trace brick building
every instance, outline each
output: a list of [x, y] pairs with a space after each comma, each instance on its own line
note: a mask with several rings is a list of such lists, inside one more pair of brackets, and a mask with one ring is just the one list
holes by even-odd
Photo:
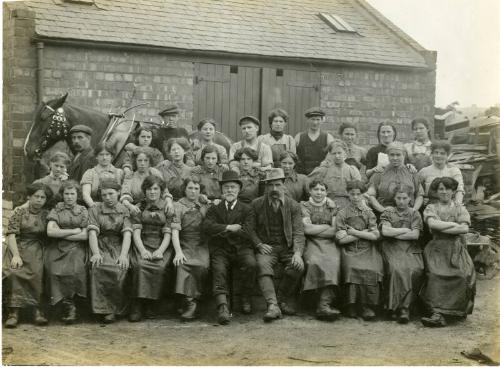
[[[136, 111], [136, 119], [156, 119], [158, 111], [168, 103], [177, 103], [181, 110], [181, 123], [192, 127], [203, 117], [214, 117], [220, 124], [219, 129], [234, 139], [240, 137], [236, 122], [243, 114], [253, 114], [265, 121], [269, 110], [280, 105], [290, 113], [289, 133], [295, 134], [304, 127], [303, 111], [313, 105], [320, 105], [327, 111], [327, 129], [336, 130], [340, 123], [347, 121], [358, 125], [360, 145], [377, 144], [375, 133], [377, 123], [388, 118], [396, 124], [401, 140], [410, 138], [409, 121], [416, 116], [424, 116], [432, 121], [435, 92], [435, 52], [426, 50], [363, 0], [224, 0], [191, 0], [184, 3], [171, 0], [38, 0], [4, 3], [4, 77], [3, 184], [7, 196], [30, 179], [29, 165], [23, 155], [23, 145], [35, 107], [42, 98], [47, 100], [69, 91], [68, 102], [106, 112], [117, 112], [133, 104], [148, 100], [149, 105]], [[269, 129], [264, 122], [264, 132]]]

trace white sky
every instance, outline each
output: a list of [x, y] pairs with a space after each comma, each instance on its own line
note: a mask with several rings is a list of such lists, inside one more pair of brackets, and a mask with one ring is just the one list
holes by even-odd
[[500, 0], [368, 0], [369, 3], [428, 50], [434, 50], [438, 52], [437, 61], [436, 106], [443, 107], [456, 100], [464, 107], [474, 104], [483, 107], [487, 107], [500, 103]]

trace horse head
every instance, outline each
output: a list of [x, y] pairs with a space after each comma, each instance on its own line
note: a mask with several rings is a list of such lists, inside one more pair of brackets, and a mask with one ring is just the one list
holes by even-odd
[[34, 114], [32, 126], [31, 127], [26, 138], [24, 146], [24, 153], [29, 159], [40, 155], [42, 151], [50, 147], [49, 144], [52, 144], [61, 139], [65, 138], [68, 131], [63, 109], [61, 109], [66, 100], [68, 92], [60, 97], [51, 100], [47, 102], [42, 101], [36, 109]]

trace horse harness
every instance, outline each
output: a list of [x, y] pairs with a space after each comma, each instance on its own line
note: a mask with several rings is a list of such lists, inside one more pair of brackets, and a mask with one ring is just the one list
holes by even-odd
[[53, 111], [52, 119], [47, 129], [42, 136], [41, 143], [40, 147], [35, 150], [35, 154], [39, 156], [51, 146], [55, 143], [60, 140], [67, 139], [70, 127], [64, 114], [63, 108], [59, 108], [55, 111], [49, 105], [45, 105], [45, 107]]

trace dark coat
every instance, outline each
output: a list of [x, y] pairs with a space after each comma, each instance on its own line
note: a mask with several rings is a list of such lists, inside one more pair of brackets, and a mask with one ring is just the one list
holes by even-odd
[[[209, 235], [210, 235], [209, 246], [211, 247], [232, 246], [236, 248], [252, 247], [248, 233], [244, 230], [249, 226], [250, 214], [250, 207], [238, 200], [232, 210], [228, 211], [224, 199], [217, 205], [210, 206], [203, 222], [203, 231]], [[229, 224], [240, 224], [243, 228], [237, 232], [227, 232], [225, 227]]]
[[69, 179], [76, 180], [79, 184], [83, 175], [87, 170], [96, 166], [97, 165], [97, 161], [95, 157], [93, 148], [88, 148], [82, 152], [75, 158], [73, 160], [70, 165], [68, 169], [68, 173]]
[[[293, 248], [293, 251], [303, 253], [305, 245], [305, 240], [301, 209], [300, 204], [287, 196], [284, 196], [284, 204], [281, 209], [284, 227], [284, 232], [288, 248]], [[251, 206], [250, 224], [248, 231], [252, 241], [255, 246], [261, 243], [268, 243], [269, 236], [268, 215], [269, 200], [267, 194], [252, 201]]]

